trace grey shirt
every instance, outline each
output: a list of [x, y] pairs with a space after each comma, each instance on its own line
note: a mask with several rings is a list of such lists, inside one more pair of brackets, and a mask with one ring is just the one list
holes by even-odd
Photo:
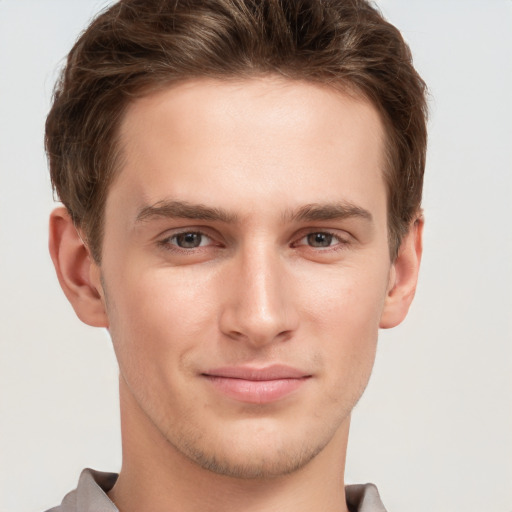
[[[54, 507], [46, 512], [119, 512], [117, 508], [112, 501], [108, 498], [107, 493], [113, 486], [117, 479], [118, 475], [114, 473], [109, 473], [101, 472], [90, 469], [83, 469], [76, 489], [65, 496], [60, 506]], [[372, 484], [366, 484], [364, 485], [350, 485], [346, 487], [346, 494], [347, 504], [351, 512], [386, 512], [376, 487]]]

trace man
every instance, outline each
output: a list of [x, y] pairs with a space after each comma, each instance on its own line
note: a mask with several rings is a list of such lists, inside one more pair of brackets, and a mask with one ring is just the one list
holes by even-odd
[[119, 475], [84, 470], [77, 487], [54, 511], [295, 511], [383, 511], [383, 506], [373, 485], [343, 487], [343, 475], [351, 412], [367, 384], [375, 354], [378, 329], [394, 327], [404, 319], [414, 295], [421, 253], [422, 217], [420, 207], [426, 143], [424, 84], [412, 66], [410, 54], [398, 31], [363, 0], [275, 0], [126, 0], [113, 5], [95, 20], [72, 48], [47, 121], [46, 145], [53, 184], [64, 206], [53, 211], [50, 221], [50, 250], [61, 286], [82, 322], [109, 330], [119, 364], [123, 463]]

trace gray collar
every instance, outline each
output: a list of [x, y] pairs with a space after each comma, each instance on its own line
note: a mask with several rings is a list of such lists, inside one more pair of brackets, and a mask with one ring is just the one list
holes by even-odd
[[[81, 474], [78, 484], [77, 489], [67, 494], [63, 500], [61, 505], [46, 512], [119, 512], [117, 508], [112, 501], [108, 498], [107, 493], [114, 485], [117, 479], [118, 475], [114, 473], [109, 473], [101, 472], [90, 469], [84, 469]], [[372, 484], [366, 484], [362, 485], [350, 485], [346, 487], [346, 494], [347, 504], [351, 512], [386, 512], [381, 500], [376, 486]]]

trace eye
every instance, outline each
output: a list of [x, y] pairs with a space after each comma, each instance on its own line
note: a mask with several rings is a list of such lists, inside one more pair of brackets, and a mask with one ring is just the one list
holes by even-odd
[[307, 234], [298, 240], [295, 245], [298, 246], [307, 246], [313, 248], [340, 248], [348, 243], [348, 241], [333, 233], [327, 232], [312, 232]]
[[169, 245], [178, 247], [181, 249], [193, 249], [209, 245], [213, 242], [208, 236], [203, 233], [194, 231], [188, 231], [186, 232], [177, 233], [166, 239], [161, 243], [164, 245]]
[[339, 241], [330, 233], [319, 232], [317, 233], [311, 233], [304, 237], [308, 245], [312, 247], [331, 247], [333, 240], [333, 238], [335, 242]]

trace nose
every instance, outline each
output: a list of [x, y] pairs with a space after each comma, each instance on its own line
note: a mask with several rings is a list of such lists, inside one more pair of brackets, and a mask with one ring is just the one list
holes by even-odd
[[260, 246], [236, 256], [230, 263], [229, 275], [223, 281], [223, 305], [220, 315], [220, 330], [229, 338], [245, 342], [255, 348], [262, 347], [277, 341], [284, 341], [290, 338], [298, 327], [299, 315], [294, 302], [295, 298], [290, 288], [291, 278], [286, 272], [286, 265], [277, 250]]

